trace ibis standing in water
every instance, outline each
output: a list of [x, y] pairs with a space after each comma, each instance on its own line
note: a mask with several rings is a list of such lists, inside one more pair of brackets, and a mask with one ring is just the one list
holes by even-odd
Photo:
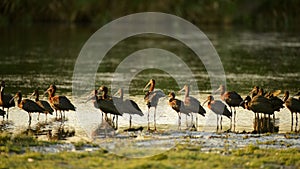
[[[235, 107], [239, 107], [241, 103], [243, 100], [242, 98], [237, 92], [233, 91], [226, 91], [224, 85], [220, 85], [219, 89], [218, 89], [214, 92], [220, 92], [221, 98], [222, 100], [226, 102], [229, 107], [231, 112], [233, 115], [233, 131], [235, 131], [236, 121], [236, 111]], [[233, 112], [232, 110], [232, 106], [234, 110]]]
[[283, 100], [285, 103], [286, 107], [290, 110], [291, 114], [291, 131], [293, 131], [293, 113], [295, 113], [296, 119], [295, 131], [297, 131], [298, 119], [297, 113], [300, 113], [300, 100], [292, 97], [289, 97], [289, 92], [287, 91], [285, 91], [285, 96], [284, 94]]
[[[190, 113], [189, 111], [185, 109], [183, 101], [180, 100], [175, 98], [175, 94], [174, 92], [170, 92], [168, 96], [170, 97], [168, 98], [170, 98], [168, 103], [170, 107], [178, 113], [178, 128], [180, 131], [181, 127], [181, 113], [187, 114], [186, 115], [187, 117]], [[187, 121], [186, 122], [187, 124]]]
[[[232, 111], [231, 113], [227, 108], [227, 107], [222, 101], [218, 100], [214, 100], [214, 98], [211, 94], [210, 96], [208, 96], [207, 100], [202, 104], [204, 105], [208, 100], [208, 108], [214, 112], [217, 116], [217, 130], [219, 130], [219, 124], [220, 124], [220, 128], [222, 131], [222, 115], [228, 117], [231, 121], [232, 119], [231, 120], [232, 115]], [[219, 121], [219, 115], [220, 117], [220, 123]]]
[[274, 115], [274, 110], [273, 106], [271, 102], [268, 98], [265, 97], [260, 94], [256, 94], [251, 100], [251, 97], [249, 96], [247, 96], [241, 104], [244, 104], [245, 109], [247, 109], [253, 111], [255, 115], [255, 117], [258, 121], [257, 122], [258, 125], [256, 126], [255, 124], [254, 129], [257, 130], [259, 133], [261, 130], [261, 124], [260, 120], [259, 113], [261, 113], [269, 115]]
[[5, 83], [3, 80], [1, 83], [0, 93], [1, 91], [0, 96], [0, 105], [2, 108], [4, 112], [4, 108], [7, 108], [6, 117], [8, 120], [9, 108], [11, 107], [15, 107], [15, 102], [11, 102], [10, 100], [14, 97], [12, 95], [8, 94], [6, 94], [4, 93]]
[[[99, 100], [98, 98], [98, 105], [101, 111], [102, 110], [105, 114], [105, 120], [108, 121], [107, 114], [108, 113], [114, 115], [112, 122], [112, 126], [116, 129], [118, 129], [118, 116], [122, 116], [122, 112], [119, 111], [115, 106], [115, 104], [111, 96], [108, 95], [108, 88], [105, 86], [100, 86], [99, 89], [100, 92], [103, 92]], [[116, 120], [116, 124], [114, 126], [114, 117]]]
[[189, 96], [190, 89], [189, 85], [184, 85], [184, 86], [179, 92], [185, 91], [185, 97], [183, 103], [184, 101], [184, 108], [191, 113], [191, 115], [193, 118], [192, 113], [196, 113], [196, 123], [195, 127], [197, 127], [198, 123], [198, 119], [197, 114], [199, 114], [203, 116], [205, 116], [206, 112], [204, 108], [201, 105], [199, 101], [195, 98], [191, 96]]
[[129, 128], [133, 127], [132, 126], [132, 115], [136, 114], [137, 115], [141, 116], [145, 115], [143, 113], [137, 104], [137, 103], [132, 100], [128, 99], [125, 100], [123, 99], [124, 95], [123, 90], [124, 89], [120, 88], [115, 95], [115, 96], [119, 94], [120, 97], [119, 98], [113, 97], [113, 100], [119, 112], [126, 113], [130, 115], [129, 122]]
[[[46, 92], [48, 93], [49, 101], [51, 105], [55, 110], [56, 114], [56, 119], [57, 117], [57, 110], [59, 110], [60, 112], [61, 119], [63, 119], [62, 112], [60, 111], [64, 111], [63, 112], [71, 110], [75, 111], [76, 109], [75, 107], [66, 96], [61, 96], [55, 95], [57, 89], [55, 85], [50, 85]], [[64, 117], [65, 119], [65, 114]]]
[[28, 111], [29, 119], [29, 126], [31, 123], [31, 118], [32, 120], [31, 113], [42, 113], [46, 110], [45, 109], [41, 107], [35, 102], [29, 99], [23, 99], [22, 101], [22, 96], [21, 92], [17, 92], [15, 96], [9, 101], [11, 102], [15, 100], [13, 99], [17, 99], [18, 107], [26, 111], [27, 113]]
[[147, 118], [148, 122], [148, 130], [150, 130], [150, 123], [149, 119], [150, 109], [152, 107], [154, 107], [154, 129], [156, 132], [156, 111], [159, 99], [166, 96], [162, 90], [154, 90], [155, 86], [155, 81], [154, 79], [150, 79], [150, 80], [144, 88], [143, 91], [145, 91], [150, 85], [148, 92], [146, 92], [144, 99], [148, 108], [148, 114]]
[[[47, 114], [48, 114], [52, 115], [54, 111], [51, 107], [49, 103], [47, 101], [43, 100], [39, 100], [39, 92], [36, 88], [36, 91], [35, 89], [31, 96], [33, 97], [34, 96], [36, 97], [35, 100], [36, 103], [41, 107], [45, 109], [44, 114], [45, 112], [46, 118], [46, 122], [47, 120]], [[38, 115], [38, 119], [39, 121], [40, 112]]]

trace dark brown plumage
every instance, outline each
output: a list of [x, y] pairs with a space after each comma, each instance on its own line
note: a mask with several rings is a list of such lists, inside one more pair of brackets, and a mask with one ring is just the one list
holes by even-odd
[[[54, 111], [51, 107], [49, 103], [47, 101], [43, 100], [39, 100], [39, 92], [37, 89], [33, 92], [32, 96], [36, 96], [35, 101], [39, 106], [45, 109], [44, 113], [46, 116], [46, 121], [47, 119], [47, 114], [48, 114], [52, 115]], [[39, 112], [38, 119], [39, 120], [40, 113]]]
[[[236, 111], [235, 107], [239, 107], [241, 103], [243, 100], [242, 98], [237, 92], [233, 91], [227, 91], [226, 92], [225, 87], [224, 85], [220, 85], [219, 89], [216, 90], [219, 91], [220, 91], [221, 99], [226, 102], [229, 107], [231, 112], [232, 112], [233, 116], [233, 125], [234, 123], [233, 131], [235, 131], [236, 119]], [[232, 106], [234, 110], [233, 112], [232, 110]]]
[[15, 96], [11, 99], [11, 103], [14, 99], [17, 99], [18, 107], [26, 111], [27, 113], [28, 111], [29, 119], [29, 126], [31, 123], [31, 113], [42, 113], [46, 110], [41, 107], [35, 102], [29, 99], [23, 99], [22, 101], [22, 96], [21, 92], [17, 92]]
[[180, 100], [175, 98], [175, 94], [174, 92], [170, 92], [168, 96], [170, 97], [168, 98], [170, 98], [168, 103], [171, 108], [177, 112], [178, 116], [178, 129], [181, 129], [181, 113], [183, 113], [187, 115], [191, 114], [190, 113], [189, 111], [185, 109], [183, 101]]
[[9, 109], [11, 107], [15, 107], [15, 102], [10, 102], [10, 101], [13, 97], [12, 95], [8, 94], [6, 94], [4, 93], [5, 83], [3, 80], [1, 83], [1, 87], [0, 91], [1, 89], [0, 93], [1, 91], [0, 96], [0, 105], [2, 108], [4, 112], [4, 108], [8, 109], [7, 110], [6, 114], [6, 118], [8, 119]]
[[291, 131], [293, 131], [293, 121], [294, 123], [293, 117], [294, 112], [296, 116], [296, 123], [297, 125], [298, 121], [297, 113], [300, 113], [300, 100], [292, 97], [289, 97], [289, 92], [287, 91], [285, 91], [285, 94], [283, 99], [287, 108], [290, 110], [291, 114]]
[[[114, 115], [116, 119], [116, 125], [112, 124], [115, 129], [118, 129], [118, 116], [122, 116], [122, 112], [121, 112], [116, 108], [113, 100], [111, 96], [108, 95], [108, 88], [105, 86], [100, 86], [99, 89], [100, 92], [102, 92], [102, 96], [97, 99], [97, 103], [101, 111], [103, 111], [105, 114], [106, 115], [105, 120], [108, 121], [107, 114], [108, 113]], [[113, 120], [114, 122], [114, 119]]]
[[[62, 118], [62, 115], [61, 111], [65, 112], [66, 111], [72, 110], [75, 111], [76, 109], [75, 107], [66, 96], [55, 96], [56, 88], [56, 86], [54, 85], [50, 85], [46, 92], [48, 92], [50, 105], [55, 109], [56, 115], [56, 119], [57, 117], [57, 110], [59, 110]], [[64, 116], [65, 118], [65, 115]]]

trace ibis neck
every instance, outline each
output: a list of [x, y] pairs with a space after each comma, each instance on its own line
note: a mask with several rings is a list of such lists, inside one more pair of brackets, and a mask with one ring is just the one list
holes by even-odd
[[[19, 96], [17, 101], [18, 105], [19, 105], [20, 105], [22, 98], [22, 96]], [[19, 106], [19, 107], [20, 107], [21, 106]]]
[[285, 103], [287, 101], [289, 97], [289, 93], [285, 93], [283, 100]]
[[39, 94], [37, 92], [36, 97], [35, 101], [37, 101], [35, 102], [39, 101]]
[[106, 91], [103, 91], [102, 96], [103, 99], [107, 99], [108, 98], [107, 93]]
[[189, 88], [190, 87], [186, 86], [185, 91], [185, 97], [189, 97]]
[[120, 99], [123, 100], [123, 98], [124, 94], [122, 88], [119, 93], [120, 93]]
[[225, 94], [225, 87], [223, 86], [220, 87], [220, 92], [221, 96]]
[[152, 92], [154, 89], [155, 85], [156, 84], [152, 82], [150, 85], [149, 92]]

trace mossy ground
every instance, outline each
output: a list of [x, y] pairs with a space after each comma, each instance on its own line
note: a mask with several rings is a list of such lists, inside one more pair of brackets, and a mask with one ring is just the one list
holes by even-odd
[[[97, 151], [89, 152], [76, 152], [44, 153], [31, 152], [28, 147], [34, 145], [42, 145], [53, 144], [53, 142], [38, 142], [35, 138], [28, 136], [12, 136], [7, 133], [1, 133], [0, 142], [1, 149], [0, 162], [0, 168], [75, 168], [138, 168], [164, 168], [168, 169], [175, 168], [254, 168], [280, 168], [285, 167], [296, 168], [300, 168], [300, 149], [295, 149], [291, 148], [285, 149], [261, 149], [257, 146], [253, 145], [249, 145], [244, 148], [230, 151], [210, 152], [209, 153], [201, 151], [201, 146], [188, 144], [180, 144], [168, 151], [158, 155], [146, 158], [131, 158], [118, 156], [107, 151], [101, 149]], [[75, 144], [80, 147], [85, 144], [84, 143]]]

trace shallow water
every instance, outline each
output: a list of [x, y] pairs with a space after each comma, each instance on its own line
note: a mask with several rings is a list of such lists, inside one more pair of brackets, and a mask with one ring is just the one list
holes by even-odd
[[[92, 102], [85, 103], [86, 97], [76, 98], [72, 97], [72, 79], [74, 66], [81, 48], [85, 42], [99, 27], [94, 26], [80, 25], [62, 25], [41, 24], [28, 26], [17, 25], [0, 27], [1, 38], [0, 43], [0, 78], [6, 81], [5, 93], [15, 93], [21, 89], [24, 97], [28, 97], [35, 88], [39, 88], [40, 92], [45, 91], [50, 84], [55, 83], [58, 88], [58, 94], [65, 95], [70, 98], [77, 108], [76, 112], [66, 112], [68, 119], [65, 123], [76, 128], [77, 134], [86, 132], [89, 137], [99, 125], [101, 117], [100, 112], [94, 108]], [[235, 28], [225, 29], [217, 29], [203, 28], [203, 32], [207, 35], [218, 52], [225, 71], [228, 90], [234, 90], [245, 97], [255, 84], [267, 90], [289, 90], [292, 94], [299, 91], [300, 73], [298, 68], [300, 48], [300, 37], [298, 32], [286, 31], [261, 31]], [[194, 74], [199, 90], [191, 89], [191, 95], [199, 99], [202, 104], [211, 91], [211, 87], [208, 74], [200, 60], [195, 59], [195, 54], [183, 44], [173, 39], [158, 35], [140, 35], [123, 40], [112, 48], [99, 66], [96, 76], [95, 87], [102, 85], [110, 85], [116, 67], [126, 56], [137, 50], [153, 47], [164, 49], [174, 53], [187, 64]], [[147, 107], [143, 101], [143, 87], [151, 77], [157, 80], [157, 88], [161, 89], [166, 93], [173, 90], [177, 91], [183, 86], [177, 86], [173, 77], [159, 70], [148, 70], [139, 73], [130, 83], [129, 97], [138, 103], [145, 115], [141, 117], [133, 115], [133, 127], [146, 126]], [[167, 104], [167, 99], [161, 99], [157, 109], [157, 122], [163, 129], [172, 130], [177, 129], [177, 115]], [[237, 118], [236, 131], [245, 131], [249, 132], [253, 130], [254, 113], [237, 107]], [[28, 126], [28, 114], [18, 108], [11, 108], [9, 118], [13, 123], [12, 130], [17, 131]], [[207, 113], [206, 117], [198, 116], [198, 131], [211, 132], [216, 132], [216, 115], [205, 106]], [[290, 112], [285, 108], [276, 113], [276, 121], [279, 127], [279, 133], [284, 133], [290, 131]], [[122, 129], [128, 126], [129, 115], [125, 114], [119, 120], [119, 125]], [[228, 118], [223, 118], [224, 131], [228, 129], [230, 122]], [[34, 113], [32, 127], [38, 122]], [[183, 114], [182, 123], [182, 128], [186, 127], [185, 118]], [[187, 39], [193, 41], [193, 36], [185, 35]], [[152, 112], [149, 119], [154, 119]], [[183, 94], [177, 97], [183, 99]], [[40, 96], [46, 101], [46, 96]], [[45, 119], [42, 114], [40, 120]], [[177, 67], [176, 64], [169, 67]], [[87, 66], [91, 61], [87, 61]]]

